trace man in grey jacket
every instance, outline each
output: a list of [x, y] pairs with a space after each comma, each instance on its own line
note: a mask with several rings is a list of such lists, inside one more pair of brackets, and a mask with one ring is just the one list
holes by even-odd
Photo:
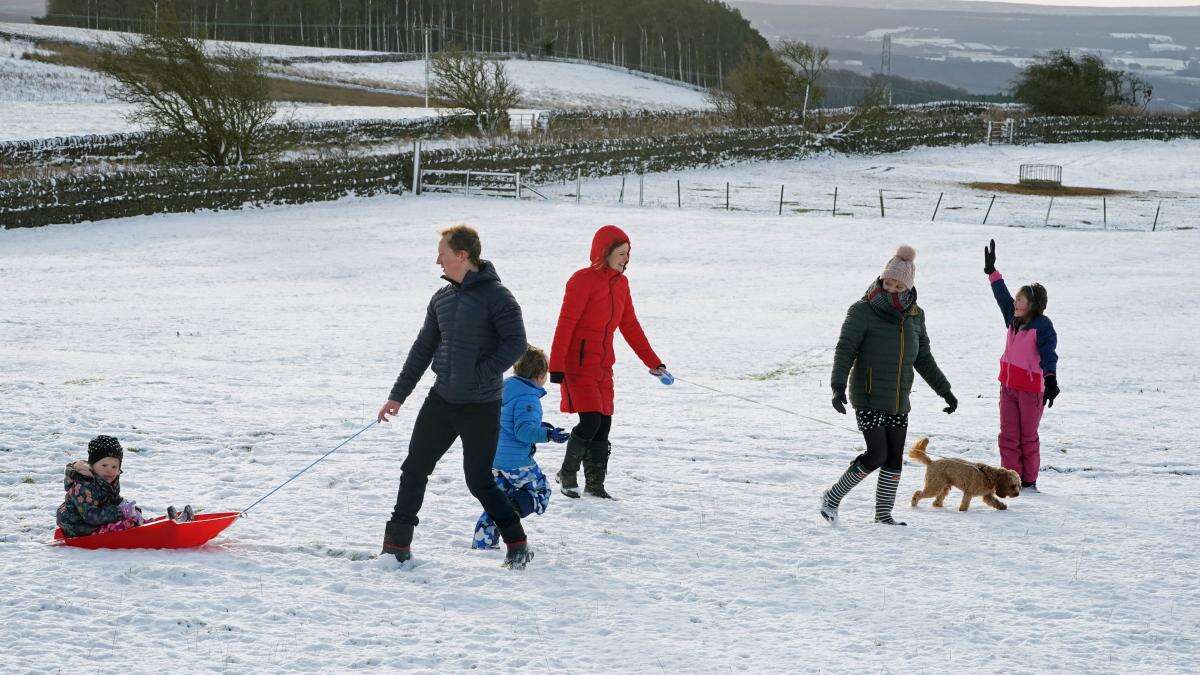
[[437, 379], [417, 415], [402, 472], [394, 511], [385, 529], [383, 554], [393, 554], [402, 564], [411, 559], [411, 542], [430, 473], [457, 437], [462, 439], [464, 471], [468, 488], [496, 524], [507, 547], [505, 567], [521, 570], [531, 558], [520, 518], [493, 479], [491, 470], [498, 439], [504, 372], [520, 358], [527, 346], [520, 306], [501, 282], [491, 262], [480, 259], [481, 246], [477, 231], [462, 224], [442, 232], [437, 260], [449, 284], [436, 292], [429, 303], [425, 320], [386, 402], [377, 415], [380, 422], [387, 422], [399, 409], [427, 368], [432, 367]]

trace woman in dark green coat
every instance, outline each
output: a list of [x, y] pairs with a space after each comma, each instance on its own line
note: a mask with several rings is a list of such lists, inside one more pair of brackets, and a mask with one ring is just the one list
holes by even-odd
[[901, 472], [910, 403], [909, 396], [916, 371], [947, 404], [946, 413], [952, 413], [958, 405], [950, 384], [935, 362], [926, 330], [923, 310], [918, 306], [915, 286], [915, 249], [901, 245], [862, 298], [849, 307], [836, 348], [832, 376], [833, 406], [839, 413], [846, 414], [848, 379], [850, 390], [849, 401], [855, 409], [857, 424], [866, 441], [866, 450], [852, 461], [842, 477], [822, 495], [821, 516], [835, 524], [841, 499], [871, 472], [880, 468], [876, 492], [875, 523], [905, 525], [892, 519], [892, 510]]

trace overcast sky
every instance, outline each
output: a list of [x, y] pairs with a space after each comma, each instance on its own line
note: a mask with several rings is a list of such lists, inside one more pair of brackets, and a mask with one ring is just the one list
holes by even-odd
[[[984, 1], [994, 1], [1018, 4], [1053, 5], [1062, 6], [1087, 7], [1122, 8], [1129, 7], [1200, 7], [1200, 3], [1196, 0], [980, 0]], [[750, 1], [786, 5], [802, 5], [811, 4], [810, 0], [745, 0]], [[962, 0], [968, 2], [973, 0]]]
[[0, 20], [15, 21], [13, 20], [28, 21], [29, 16], [36, 15], [41, 16], [44, 12], [46, 3], [45, 0], [0, 0]]
[[1141, 0], [1135, 1], [1119, 0], [1003, 0], [1001, 1], [1021, 4], [1029, 4], [1092, 7], [1120, 8], [1125, 7], [1167, 7], [1200, 6], [1196, 0]]

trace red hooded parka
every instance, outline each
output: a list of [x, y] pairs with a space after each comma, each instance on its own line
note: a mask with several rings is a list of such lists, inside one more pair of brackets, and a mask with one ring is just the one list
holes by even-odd
[[612, 343], [616, 328], [649, 370], [663, 364], [652, 349], [637, 318], [631, 298], [627, 277], [606, 264], [607, 255], [616, 247], [630, 240], [617, 226], [605, 225], [594, 234], [590, 256], [591, 265], [574, 273], [568, 280], [551, 350], [549, 371], [564, 374], [561, 390], [561, 409], [563, 413], [597, 412], [612, 416], [614, 405], [612, 365], [616, 362]]

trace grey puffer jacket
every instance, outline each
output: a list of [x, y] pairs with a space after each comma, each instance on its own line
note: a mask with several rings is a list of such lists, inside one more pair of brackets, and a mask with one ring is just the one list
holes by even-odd
[[469, 271], [460, 285], [452, 281], [434, 294], [428, 306], [425, 322], [411, 348], [401, 372], [389, 396], [390, 400], [402, 402], [410, 395], [423, 373], [431, 364], [436, 377], [434, 391], [446, 401], [453, 404], [494, 402], [502, 399], [504, 373], [525, 353], [527, 342], [520, 306], [510, 292], [501, 283], [492, 263], [484, 259], [478, 271]]

